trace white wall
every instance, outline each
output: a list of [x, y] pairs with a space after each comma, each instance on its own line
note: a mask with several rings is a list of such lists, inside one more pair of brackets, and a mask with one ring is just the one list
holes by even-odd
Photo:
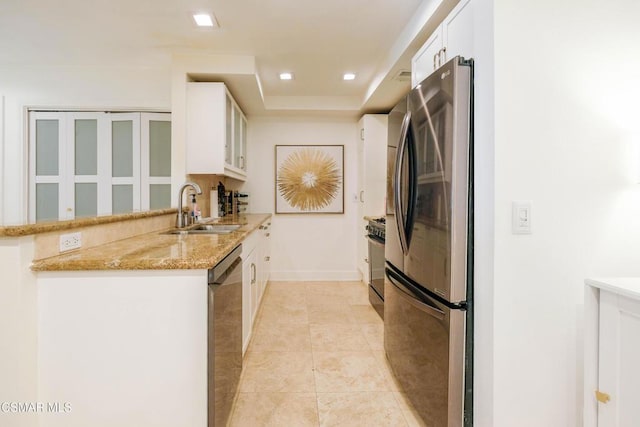
[[272, 221], [272, 235], [271, 280], [360, 280], [356, 265], [357, 249], [357, 204], [351, 200], [357, 190], [357, 123], [356, 119], [291, 117], [251, 117], [249, 121], [248, 138], [248, 178], [242, 189], [249, 192], [251, 212], [275, 213], [275, 145], [311, 145], [336, 144], [345, 146], [344, 158], [345, 214], [296, 214], [274, 215]]
[[[33, 256], [33, 238], [31, 236], [20, 238], [8, 238], [0, 239], [0, 387], [0, 402], [37, 402], [37, 310], [36, 305], [37, 293], [35, 275], [29, 269]], [[24, 427], [37, 425], [36, 413], [20, 413], [0, 411], [0, 425], [10, 427]]]
[[494, 0], [473, 0], [474, 28], [473, 26], [474, 88], [475, 103], [474, 108], [474, 175], [475, 197], [474, 222], [475, 226], [474, 239], [474, 419], [474, 425], [481, 427], [494, 427], [494, 228], [495, 219], [494, 214], [495, 187], [494, 166], [494, 130], [495, 126], [494, 113], [494, 43], [493, 10]]
[[[640, 14], [640, 3], [634, 0], [518, 1], [495, 0], [495, 183], [494, 372], [494, 426], [581, 426], [583, 279], [592, 276], [640, 276], [640, 186], [635, 179], [640, 138], [637, 101], [640, 97], [640, 60], [637, 54], [640, 38], [637, 18]], [[511, 235], [511, 204], [512, 200], [532, 200], [532, 235]]]
[[30, 66], [0, 66], [0, 94], [4, 95], [4, 156], [0, 156], [0, 173], [3, 177], [1, 192], [2, 201], [0, 215], [0, 224], [19, 224], [26, 221], [27, 189], [27, 150], [24, 108], [31, 107], [96, 108], [103, 109], [116, 108], [139, 109], [149, 109], [171, 111], [171, 74], [170, 63], [159, 67], [93, 65], [55, 66], [34, 65]]

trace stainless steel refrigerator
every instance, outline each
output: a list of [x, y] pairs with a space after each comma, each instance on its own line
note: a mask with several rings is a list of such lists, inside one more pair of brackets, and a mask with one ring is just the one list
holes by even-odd
[[395, 376], [418, 416], [429, 426], [472, 426], [473, 252], [473, 146], [472, 142], [473, 116], [473, 61], [457, 57], [445, 64], [419, 84], [389, 113], [388, 168], [385, 269], [384, 342], [386, 355]]

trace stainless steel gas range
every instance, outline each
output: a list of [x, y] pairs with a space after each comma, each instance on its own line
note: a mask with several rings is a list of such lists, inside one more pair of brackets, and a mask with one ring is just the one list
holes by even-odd
[[384, 309], [384, 280], [385, 258], [385, 217], [380, 218], [371, 219], [366, 227], [367, 231], [368, 247], [369, 284], [369, 300], [371, 304], [381, 317], [383, 317]]

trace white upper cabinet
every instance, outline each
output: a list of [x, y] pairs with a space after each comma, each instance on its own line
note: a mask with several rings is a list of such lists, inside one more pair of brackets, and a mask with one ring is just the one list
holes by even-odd
[[214, 174], [227, 176], [244, 181], [246, 177], [246, 141], [247, 121], [243, 113], [223, 83], [195, 82], [187, 84], [187, 96], [186, 165], [188, 174]]
[[473, 57], [473, 0], [462, 0], [443, 21], [416, 54], [412, 59], [412, 87], [414, 87], [434, 71], [450, 59], [458, 55], [469, 58]]
[[442, 28], [440, 25], [433, 34], [429, 37], [425, 43], [412, 59], [412, 63], [411, 86], [414, 87], [436, 69], [443, 47], [442, 34]]

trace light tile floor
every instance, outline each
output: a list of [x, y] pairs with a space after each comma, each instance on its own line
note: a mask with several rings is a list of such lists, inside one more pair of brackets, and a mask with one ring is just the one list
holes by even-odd
[[245, 356], [238, 397], [229, 425], [236, 427], [250, 427], [273, 426], [281, 427], [328, 426], [420, 426], [394, 380], [386, 360], [383, 347], [383, 322], [369, 304], [366, 286], [361, 282], [269, 282], [249, 347]]

